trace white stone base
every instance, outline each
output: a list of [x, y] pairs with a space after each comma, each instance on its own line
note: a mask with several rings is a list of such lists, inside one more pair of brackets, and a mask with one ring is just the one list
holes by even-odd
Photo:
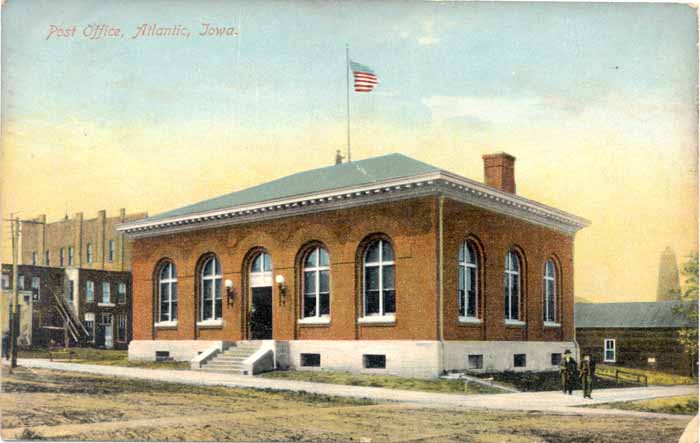
[[[529, 371], [539, 371], [558, 370], [558, 365], [552, 365], [552, 354], [563, 354], [568, 348], [575, 357], [577, 353], [577, 348], [575, 342], [547, 342], [525, 341], [445, 341], [444, 346], [444, 367], [446, 371], [457, 370], [467, 370], [475, 372]], [[482, 355], [483, 365], [482, 369], [469, 368], [468, 355]], [[514, 354], [526, 354], [526, 367], [514, 367]]]
[[169, 357], [176, 361], [190, 361], [199, 354], [214, 346], [223, 347], [224, 342], [220, 341], [204, 340], [134, 340], [129, 343], [128, 354], [129, 360], [144, 361], [156, 361], [156, 351], [165, 351], [170, 353]]
[[[289, 341], [271, 341], [268, 347], [274, 351], [274, 367], [298, 370], [330, 370], [372, 374], [386, 374], [420, 378], [434, 378], [446, 371], [498, 372], [510, 370], [515, 371], [535, 371], [558, 370], [558, 365], [552, 365], [552, 354], [561, 354], [568, 349], [576, 356], [578, 351], [575, 342], [480, 341], [445, 341], [377, 340], [293, 340]], [[156, 351], [168, 351], [172, 359], [180, 361], [190, 361], [199, 354], [215, 346], [222, 350], [226, 342], [198, 340], [135, 340], [129, 344], [129, 360], [156, 360]], [[364, 355], [384, 355], [386, 363], [385, 368], [366, 368]], [[302, 366], [301, 354], [320, 354], [320, 367]], [[482, 355], [483, 365], [480, 369], [469, 367], [468, 355]], [[526, 354], [526, 363], [525, 367], [514, 367], [514, 354]]]

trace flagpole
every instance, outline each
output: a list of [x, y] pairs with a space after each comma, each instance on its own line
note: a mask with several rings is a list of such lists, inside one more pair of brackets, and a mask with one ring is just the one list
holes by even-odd
[[347, 117], [347, 161], [351, 163], [350, 132], [350, 107], [349, 96], [350, 98], [349, 89], [349, 74], [350, 70], [349, 63], [349, 47], [346, 42], [346, 79]]

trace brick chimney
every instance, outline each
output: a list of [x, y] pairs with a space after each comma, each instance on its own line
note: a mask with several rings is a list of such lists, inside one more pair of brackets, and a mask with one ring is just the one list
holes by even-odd
[[516, 194], [516, 186], [514, 172], [514, 165], [516, 158], [511, 155], [504, 152], [499, 153], [483, 155], [484, 167], [484, 178], [485, 184], [503, 191]]

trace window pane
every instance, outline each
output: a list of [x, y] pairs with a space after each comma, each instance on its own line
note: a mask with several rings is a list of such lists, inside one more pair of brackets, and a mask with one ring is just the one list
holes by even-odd
[[209, 300], [205, 300], [205, 301], [202, 307], [202, 320], [207, 320], [212, 318], [212, 302]]
[[328, 293], [323, 293], [319, 295], [320, 309], [320, 315], [329, 315], [330, 311], [330, 306], [329, 302], [330, 297]]
[[202, 295], [204, 300], [211, 300], [212, 298], [212, 280], [206, 279], [204, 279], [202, 283]]
[[304, 317], [312, 317], [316, 315], [316, 295], [307, 294], [304, 298]]
[[513, 290], [512, 289], [511, 306], [511, 319], [519, 319], [519, 284], [517, 276], [511, 276], [511, 282]]
[[365, 315], [379, 314], [379, 290], [372, 290], [370, 291], [366, 291], [365, 296]]
[[390, 314], [395, 313], [395, 290], [384, 290], [384, 314]]
[[308, 254], [306, 258], [305, 267], [316, 267], [317, 265], [318, 253], [318, 249], [314, 249], [311, 253]]
[[465, 262], [466, 260], [466, 243], [463, 243], [459, 251], [459, 261], [461, 262]]
[[379, 290], [379, 267], [369, 267], [365, 269], [365, 288], [367, 291], [374, 290]]
[[458, 296], [459, 312], [459, 316], [465, 316], [464, 295], [464, 290], [460, 289], [459, 291], [458, 289]]
[[220, 261], [216, 258], [213, 259], [214, 265], [214, 270], [216, 275], [221, 275], [221, 268]]
[[214, 294], [215, 298], [220, 300], [221, 298], [221, 293], [222, 279], [220, 278], [218, 278], [214, 280], [215, 284], [214, 289]]
[[161, 300], [160, 309], [160, 321], [169, 321], [168, 314], [168, 305], [167, 301], [165, 301]]
[[459, 266], [458, 277], [458, 289], [462, 291], [466, 289], [465, 286], [465, 274], [466, 274], [464, 266]]
[[382, 241], [382, 245], [383, 261], [393, 261], [394, 259], [394, 253], [392, 248], [390, 244], [386, 241]]
[[215, 309], [215, 314], [214, 318], [217, 319], [221, 319], [222, 317], [222, 302], [221, 298], [217, 298], [214, 303]]
[[263, 267], [265, 272], [267, 272], [271, 271], [271, 259], [269, 255], [267, 254], [263, 254]]
[[209, 258], [211, 259], [207, 259], [204, 265], [202, 273], [205, 276], [213, 275], [213, 259]]
[[177, 283], [172, 283], [170, 288], [171, 294], [171, 300], [173, 301], [177, 301]]
[[508, 274], [504, 274], [504, 315], [506, 319], [511, 319], [509, 307], [510, 305], [509, 295], [510, 291], [510, 280]]
[[394, 289], [394, 265], [386, 266], [382, 267], [383, 279], [383, 289], [387, 290], [388, 289]]
[[169, 320], [173, 321], [177, 320], [178, 305], [177, 302], [173, 302], [171, 305], [171, 319]]
[[329, 287], [329, 271], [320, 271], [319, 274], [319, 292], [321, 292], [325, 293], [330, 292]]
[[315, 272], [311, 271], [312, 272], [304, 272], [304, 294], [316, 294], [316, 289]]
[[468, 243], [467, 246], [467, 256], [466, 258], [468, 263], [472, 264], [476, 264], [477, 263], [476, 256], [477, 258], [473, 245]]
[[252, 265], [251, 272], [261, 272], [262, 270], [262, 254], [259, 254], [254, 260]]
[[169, 299], [169, 284], [167, 283], [161, 283], [160, 286], [160, 295], [161, 303], [163, 302], [167, 302]]
[[476, 298], [477, 294], [476, 275], [476, 268], [468, 268], [467, 273], [467, 293], [468, 297], [467, 302], [467, 315], [473, 317], [477, 317], [476, 308], [477, 301]]
[[379, 246], [380, 242], [378, 241], [374, 241], [368, 248], [365, 257], [365, 261], [369, 263], [375, 263], [379, 261]]
[[329, 255], [328, 253], [325, 249], [321, 248], [319, 250], [320, 255], [319, 256], [319, 265], [322, 266], [329, 266]]

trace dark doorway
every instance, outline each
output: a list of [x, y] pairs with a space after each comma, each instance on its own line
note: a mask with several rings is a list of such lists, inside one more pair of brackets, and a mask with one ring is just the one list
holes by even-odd
[[254, 287], [252, 290], [252, 300], [250, 314], [250, 339], [256, 340], [265, 339], [272, 339], [272, 287]]

